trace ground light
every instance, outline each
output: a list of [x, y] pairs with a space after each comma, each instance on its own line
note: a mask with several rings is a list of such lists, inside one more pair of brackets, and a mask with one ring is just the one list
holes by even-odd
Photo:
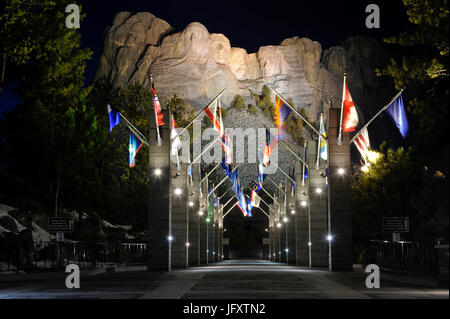
[[346, 172], [345, 171], [343, 168], [339, 168], [338, 170], [338, 174], [341, 175], [342, 175]]
[[284, 217], [283, 220], [286, 224], [288, 222], [288, 218], [286, 217]]
[[301, 205], [302, 207], [306, 207], [307, 206], [307, 202], [305, 201], [301, 201]]
[[180, 188], [176, 188], [175, 190], [175, 194], [177, 195], [181, 195], [182, 191]]
[[327, 239], [328, 241], [332, 241], [333, 239], [332, 235], [327, 235]]
[[190, 201], [189, 204], [190, 207], [193, 207], [194, 206], [194, 202]]
[[199, 216], [203, 216], [203, 211], [199, 211], [198, 214]]
[[169, 242], [173, 241], [173, 236], [169, 235], [167, 238]]
[[292, 210], [291, 213], [293, 216], [295, 214], [295, 210]]
[[188, 241], [186, 244], [186, 247], [189, 247], [190, 245], [190, 243]]
[[281, 223], [277, 223], [277, 227], [280, 228], [281, 228], [282, 224], [281, 226]]
[[311, 246], [313, 244], [310, 242], [308, 242], [308, 246]]
[[154, 173], [156, 176], [160, 176], [162, 173], [161, 169], [157, 168], [159, 169], [155, 169], [154, 172]]
[[316, 193], [319, 194], [323, 191], [322, 190], [321, 188], [316, 188]]

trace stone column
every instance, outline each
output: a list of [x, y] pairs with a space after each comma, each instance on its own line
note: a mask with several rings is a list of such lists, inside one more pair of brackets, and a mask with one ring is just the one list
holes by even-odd
[[[149, 140], [150, 144], [149, 155], [149, 173], [150, 171], [149, 182], [148, 233], [149, 246], [148, 247], [148, 270], [153, 271], [166, 271], [170, 269], [170, 263], [169, 244], [168, 237], [170, 233], [171, 221], [171, 199], [173, 192], [170, 186], [171, 179], [170, 150], [170, 140], [169, 115], [167, 111], [164, 111], [165, 126], [160, 127], [160, 132], [162, 139], [162, 144], [157, 146], [157, 137], [154, 114], [151, 111], [150, 126], [150, 135]], [[157, 168], [162, 173], [158, 176], [154, 173]]]
[[189, 248], [189, 266], [194, 266], [199, 265], [199, 214], [198, 216], [200, 200], [199, 195], [199, 186], [200, 178], [199, 180], [200, 167], [200, 163], [194, 163], [192, 167], [192, 178], [193, 184], [188, 183], [189, 203], [193, 203], [193, 206], [189, 206], [189, 231], [188, 236]]
[[[329, 108], [328, 126], [329, 156], [328, 180], [329, 184], [330, 232], [333, 238], [331, 245], [331, 270], [342, 271], [352, 270], [353, 266], [352, 253], [352, 227], [350, 198], [351, 186], [350, 145], [350, 133], [342, 132], [342, 145], [337, 145], [336, 141], [338, 136], [340, 117], [340, 109]], [[338, 169], [343, 169], [343, 174], [338, 173]]]
[[214, 207], [214, 214], [212, 226], [213, 234], [213, 238], [212, 236], [213, 243], [212, 247], [213, 249], [212, 254], [212, 258], [213, 262], [217, 262], [218, 260], [218, 223], [219, 207]]
[[[187, 163], [180, 163], [180, 170], [177, 169], [177, 164], [171, 161], [171, 168], [172, 174], [171, 185], [171, 189], [174, 194], [172, 197], [172, 234], [173, 238], [171, 250], [172, 254], [172, 267], [177, 268], [186, 267], [186, 255], [187, 231], [189, 211], [188, 200], [189, 196], [187, 187], [188, 181], [188, 177], [187, 173], [188, 165]], [[179, 195], [175, 194], [176, 189], [182, 190]]]
[[280, 235], [281, 227], [277, 226], [281, 224], [280, 217], [280, 211], [279, 198], [275, 194], [274, 198], [275, 200], [273, 204], [274, 206], [274, 221], [275, 225], [274, 230], [274, 241], [275, 259], [273, 259], [277, 262], [282, 262], [281, 259], [281, 246]]
[[310, 141], [308, 148], [309, 178], [309, 187], [308, 192], [310, 208], [311, 238], [311, 266], [318, 267], [328, 267], [328, 243], [326, 239], [328, 231], [327, 192], [325, 174], [326, 166], [326, 162], [321, 159], [320, 158], [318, 170], [316, 167], [318, 140]]
[[296, 233], [296, 265], [301, 266], [310, 266], [310, 247], [308, 244], [310, 240], [310, 206], [308, 201], [309, 183], [309, 178], [303, 181], [303, 164], [297, 161], [295, 169], [296, 183], [297, 186], [295, 191], [296, 193], [295, 207], [296, 211], [296, 219], [295, 223]]
[[273, 204], [269, 204], [269, 229], [268, 227], [269, 233], [269, 259], [270, 261], [274, 261], [274, 215]]
[[295, 205], [295, 187], [293, 190], [292, 184], [290, 180], [288, 180], [286, 189], [287, 195], [287, 215], [289, 219], [288, 226], [288, 246], [289, 250], [288, 255], [288, 260], [289, 264], [296, 264], [296, 219], [297, 213]]
[[202, 195], [200, 199], [200, 206], [199, 211], [203, 212], [201, 217], [200, 215], [200, 260], [201, 264], [206, 264], [207, 262], [207, 226], [206, 220], [207, 216], [207, 195], [208, 183], [208, 179], [204, 179], [206, 180], [202, 183]]
[[285, 193], [283, 191], [279, 190], [278, 194], [280, 211], [280, 224], [281, 222], [282, 226], [280, 229], [280, 247], [281, 249], [280, 262], [285, 263], [286, 263], [287, 259], [286, 257], [287, 255], [286, 251], [287, 245], [288, 244], [286, 238], [287, 231], [287, 227], [288, 227], [284, 219], [287, 218], [285, 200], [284, 202], [285, 197]]
[[218, 226], [218, 238], [217, 243], [218, 241], [218, 261], [222, 261], [224, 253], [223, 252], [223, 206], [225, 205], [221, 204], [219, 206]]

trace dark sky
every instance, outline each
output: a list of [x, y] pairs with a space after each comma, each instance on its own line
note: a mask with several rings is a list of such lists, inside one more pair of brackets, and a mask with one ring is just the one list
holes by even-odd
[[[291, 0], [258, 1], [230, 0], [225, 1], [161, 0], [74, 0], [74, 3], [82, 4], [82, 12], [87, 15], [82, 22], [80, 31], [82, 35], [83, 46], [91, 48], [94, 52], [93, 59], [88, 62], [86, 73], [86, 84], [90, 84], [95, 75], [99, 59], [103, 51], [104, 31], [112, 22], [117, 13], [123, 11], [139, 12], [147, 11], [166, 21], [178, 31], [182, 31], [190, 22], [199, 22], [205, 25], [210, 33], [222, 33], [229, 38], [232, 46], [244, 48], [250, 53], [257, 51], [260, 46], [267, 45], [278, 45], [286, 38], [295, 36], [306, 37], [321, 43], [324, 49], [339, 44], [348, 37], [354, 35], [364, 35], [380, 39], [383, 37], [397, 34], [408, 25], [405, 10], [401, 0], [332, 0], [311, 1]], [[364, 10], [369, 3], [375, 3], [380, 6], [381, 29], [366, 29], [365, 20], [368, 14]], [[17, 96], [10, 90], [11, 85], [6, 88], [0, 100], [0, 111], [13, 108], [18, 103]]]
[[[306, 37], [320, 42], [324, 48], [339, 44], [343, 40], [352, 35], [364, 35], [379, 38], [384, 36], [395, 35], [407, 26], [407, 20], [405, 10], [401, 0], [366, 0], [301, 1], [297, 0], [287, 1], [283, 0], [265, 1], [239, 1], [233, 0], [223, 1], [161, 0], [155, 1], [143, 0], [111, 0], [107, 1], [93, 0], [75, 1], [82, 5], [82, 10], [87, 16], [80, 26], [84, 45], [95, 51], [93, 60], [88, 63], [87, 82], [89, 83], [95, 74], [99, 58], [103, 49], [104, 33], [105, 28], [111, 24], [115, 15], [122, 11], [140, 12], [147, 11], [166, 21], [178, 31], [182, 31], [190, 22], [199, 22], [205, 25], [210, 33], [222, 33], [229, 38], [232, 46], [244, 48], [250, 53], [257, 51], [260, 46], [267, 45], [278, 45], [286, 38], [295, 36]], [[381, 29], [366, 29], [365, 20], [368, 14], [364, 10], [369, 3], [376, 3], [380, 7]]]

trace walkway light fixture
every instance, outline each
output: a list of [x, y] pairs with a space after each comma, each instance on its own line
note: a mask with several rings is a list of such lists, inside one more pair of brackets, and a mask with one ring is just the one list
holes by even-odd
[[343, 168], [339, 168], [338, 170], [338, 174], [341, 175], [342, 175], [346, 172], [345, 171]]
[[288, 222], [288, 218], [286, 217], [284, 217], [283, 220], [283, 222], [287, 223]]
[[307, 202], [305, 201], [301, 201], [301, 205], [302, 207], [306, 207], [307, 206]]
[[193, 207], [194, 206], [194, 202], [190, 201], [189, 204], [190, 207]]
[[332, 235], [328, 234], [330, 235], [327, 235], [327, 239], [328, 241], [332, 241], [333, 239]]
[[317, 194], [321, 194], [322, 193], [322, 189], [320, 188], [316, 188], [316, 192]]
[[199, 211], [198, 214], [199, 216], [203, 216], [203, 211]]
[[170, 234], [167, 238], [169, 242], [173, 241], [173, 236], [171, 235]]
[[291, 210], [291, 214], [294, 215], [296, 213], [295, 210]]
[[186, 242], [186, 247], [189, 247], [190, 245], [190, 243], [188, 242]]
[[277, 227], [280, 228], [281, 228], [282, 224], [281, 226], [281, 223], [277, 223]]
[[312, 243], [310, 242], [308, 242], [308, 246], [312, 246]]
[[162, 173], [161, 169], [158, 168], [154, 170], [154, 174], [157, 176], [160, 176]]
[[175, 195], [179, 195], [177, 196], [181, 195], [182, 191], [180, 188], [176, 188], [175, 191]]

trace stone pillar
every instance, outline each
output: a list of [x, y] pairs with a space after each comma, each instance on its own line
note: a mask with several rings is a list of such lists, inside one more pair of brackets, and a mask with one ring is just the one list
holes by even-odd
[[[169, 125], [170, 121], [168, 112], [164, 110], [165, 125], [159, 128], [162, 139], [162, 144], [157, 146], [157, 137], [154, 114], [151, 111], [150, 128], [150, 136], [149, 140], [150, 144], [149, 155], [149, 190], [148, 227], [148, 270], [153, 271], [166, 271], [170, 269], [169, 246], [168, 237], [170, 233], [171, 213], [171, 199], [173, 192], [170, 186], [171, 175], [170, 160], [170, 130]], [[160, 169], [161, 173], [158, 177], [154, 173], [156, 169]]]
[[270, 261], [274, 261], [274, 216], [273, 204], [269, 204], [269, 229], [268, 227], [269, 233], [269, 259]]
[[[350, 133], [342, 132], [342, 145], [337, 145], [336, 141], [338, 136], [340, 120], [340, 109], [329, 108], [328, 131], [329, 160], [328, 175], [329, 189], [328, 193], [329, 197], [330, 217], [330, 233], [333, 238], [331, 245], [331, 270], [342, 271], [352, 270], [353, 266], [352, 253], [352, 227], [350, 199], [351, 188], [351, 177], [352, 175], [350, 163]], [[344, 169], [343, 175], [338, 173], [338, 169]]]
[[274, 198], [275, 200], [273, 204], [274, 206], [274, 221], [275, 225], [274, 230], [274, 244], [275, 256], [274, 260], [277, 262], [282, 262], [281, 259], [281, 246], [280, 235], [281, 227], [278, 226], [281, 225], [280, 216], [280, 211], [279, 198], [275, 194]]
[[310, 240], [310, 205], [308, 201], [309, 183], [309, 178], [303, 181], [303, 165], [301, 162], [297, 162], [295, 167], [296, 189], [296, 198], [295, 202], [296, 216], [295, 220], [296, 236], [296, 265], [301, 266], [310, 266], [310, 247], [308, 244]]
[[[213, 239], [212, 237], [213, 242], [213, 246], [212, 244], [213, 249], [212, 254], [212, 258], [213, 262], [217, 262], [218, 260], [218, 223], [219, 207], [214, 207], [214, 214], [212, 226], [213, 234]], [[210, 195], [213, 196], [215, 195]]]
[[189, 230], [188, 234], [189, 250], [189, 266], [194, 266], [199, 265], [199, 214], [198, 216], [200, 200], [199, 196], [200, 168], [200, 163], [194, 163], [192, 167], [192, 178], [193, 184], [188, 183], [189, 203], [193, 203], [193, 206], [189, 206]]
[[223, 204], [220, 204], [219, 207], [218, 226], [218, 241], [217, 239], [218, 245], [218, 261], [222, 261], [224, 256], [223, 247]]
[[296, 219], [297, 213], [295, 205], [295, 187], [293, 190], [292, 184], [290, 180], [288, 180], [286, 189], [287, 195], [287, 215], [289, 219], [288, 226], [288, 246], [289, 250], [288, 255], [288, 264], [296, 264]]
[[[287, 230], [288, 224], [284, 221], [286, 217], [287, 219], [285, 200], [285, 192], [279, 190], [278, 194], [280, 211], [280, 224], [281, 222], [282, 226], [280, 229], [280, 245], [281, 251], [280, 262], [285, 263], [287, 262], [287, 257], [286, 259], [287, 254], [286, 249], [288, 247], [288, 243], [286, 239], [287, 237]], [[282, 188], [285, 189], [285, 187]]]
[[[171, 161], [171, 169], [172, 173], [171, 186], [171, 190], [174, 194], [172, 197], [172, 234], [173, 238], [171, 250], [172, 267], [177, 268], [186, 267], [187, 249], [186, 251], [187, 235], [187, 230], [189, 211], [188, 200], [189, 196], [187, 187], [188, 181], [188, 177], [187, 173], [188, 165], [187, 163], [180, 163], [180, 170], [177, 169], [177, 164]], [[182, 194], [175, 194], [175, 189], [180, 189]]]
[[207, 195], [208, 183], [208, 179], [204, 179], [206, 180], [202, 183], [202, 195], [200, 198], [200, 205], [199, 212], [202, 212], [202, 216], [198, 216], [200, 217], [200, 260], [201, 264], [206, 264], [207, 262], [207, 225], [206, 221], [207, 215]]
[[316, 167], [318, 140], [314, 140], [309, 143], [308, 150], [309, 178], [309, 187], [308, 191], [310, 208], [311, 238], [311, 266], [316, 267], [328, 267], [328, 243], [326, 239], [328, 232], [327, 192], [325, 174], [326, 166], [326, 162], [321, 159], [320, 158], [318, 170]]

